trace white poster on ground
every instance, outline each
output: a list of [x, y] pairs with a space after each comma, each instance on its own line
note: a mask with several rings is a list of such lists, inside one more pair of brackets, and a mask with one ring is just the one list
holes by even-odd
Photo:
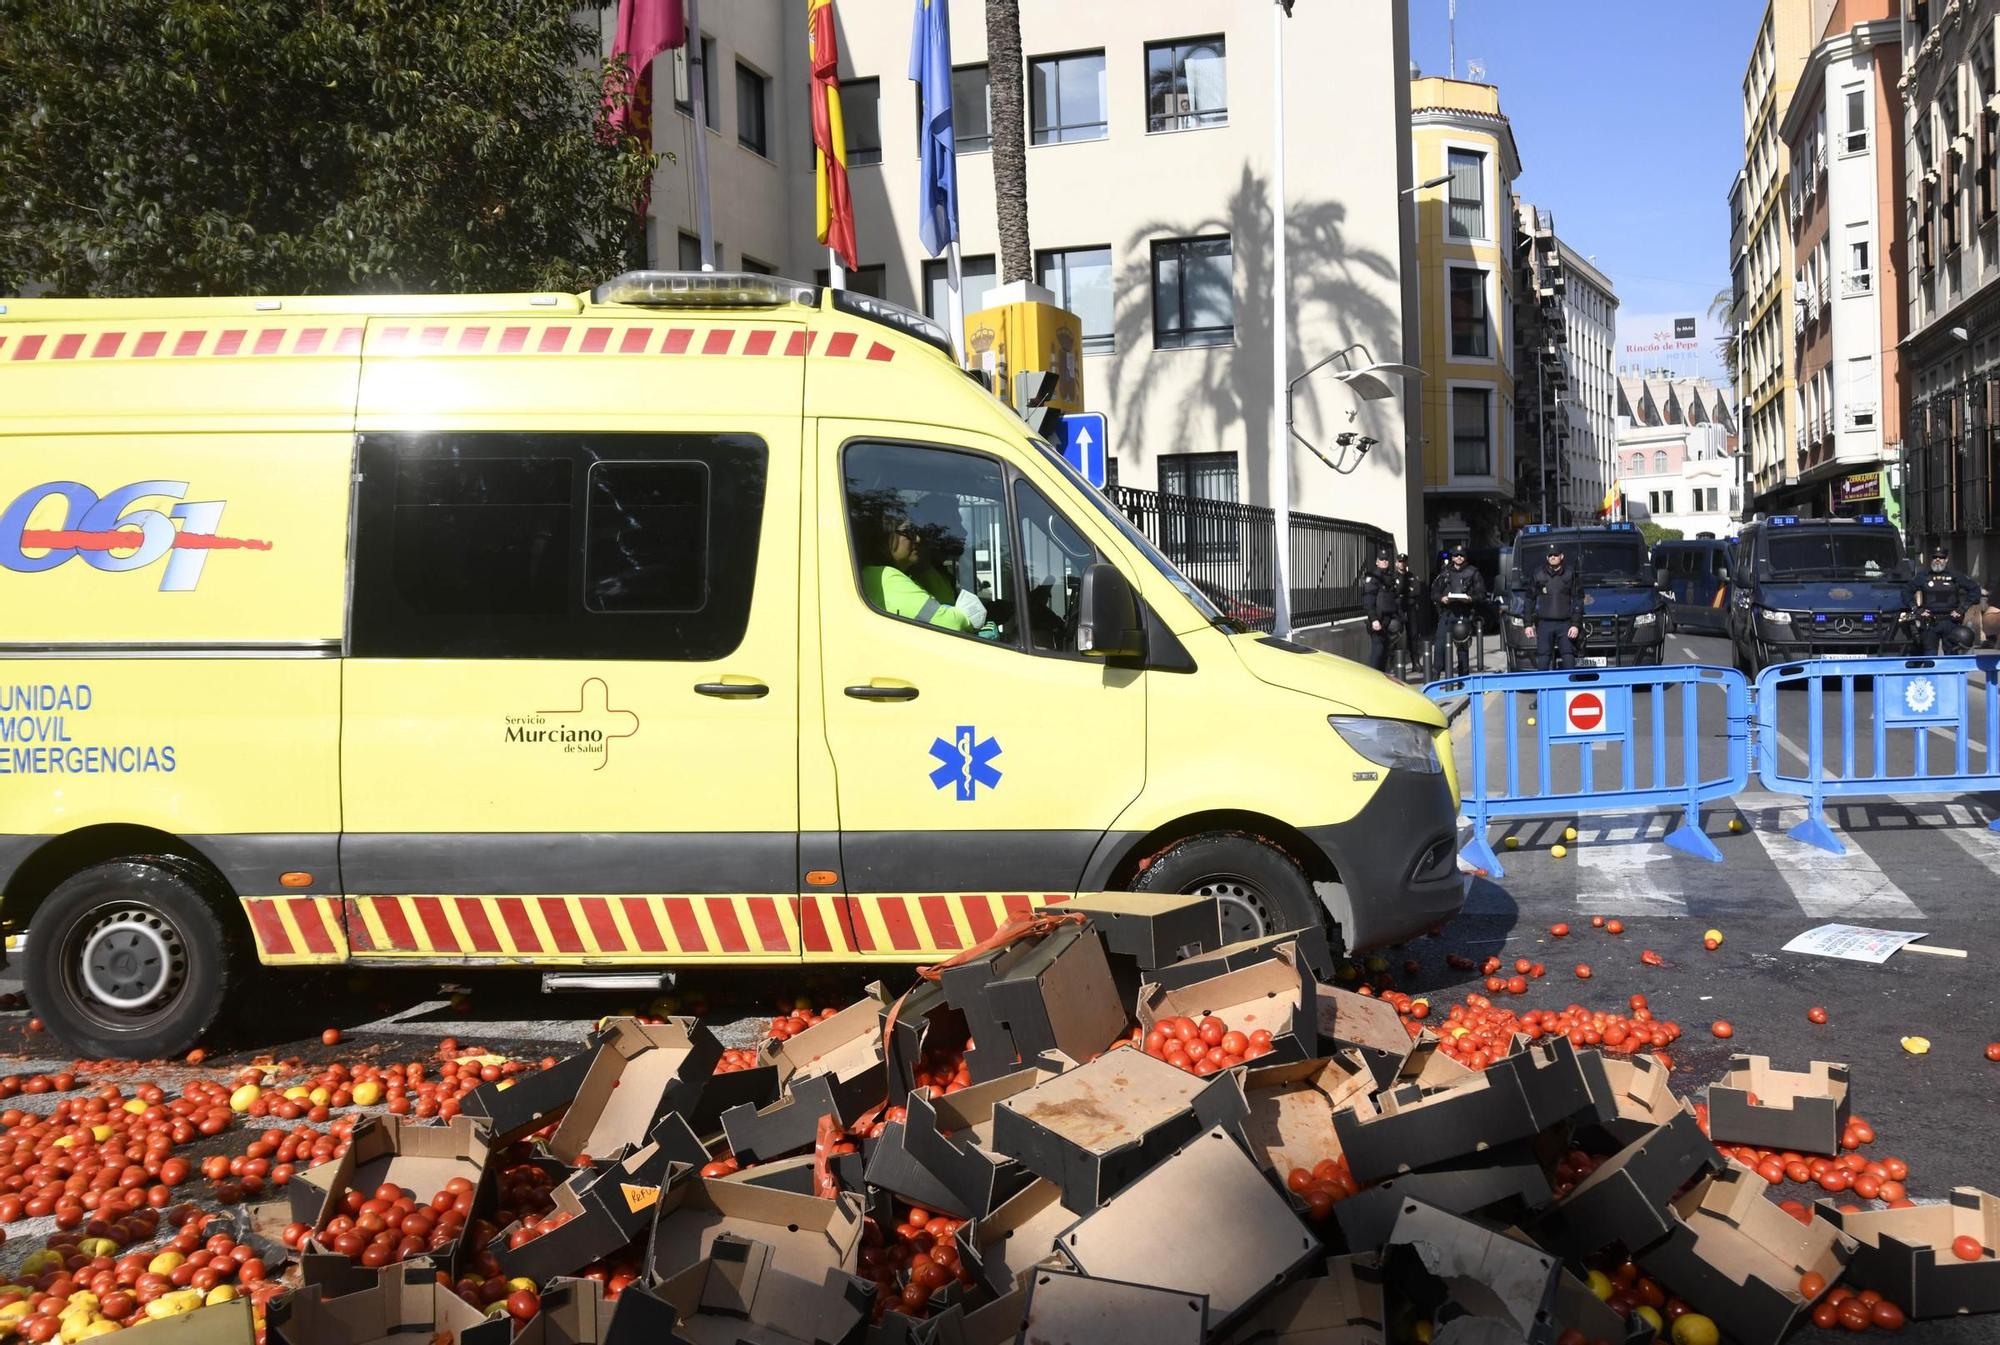
[[1783, 951], [1880, 964], [1908, 944], [1927, 937], [1925, 932], [1894, 931], [1834, 923], [1824, 925], [1805, 931], [1783, 946]]

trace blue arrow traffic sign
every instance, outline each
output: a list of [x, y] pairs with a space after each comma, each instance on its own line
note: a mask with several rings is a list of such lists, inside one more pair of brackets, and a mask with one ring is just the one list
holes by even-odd
[[1097, 412], [1068, 413], [1064, 418], [1064, 457], [1094, 487], [1102, 488], [1106, 484], [1107, 428], [1105, 414]]

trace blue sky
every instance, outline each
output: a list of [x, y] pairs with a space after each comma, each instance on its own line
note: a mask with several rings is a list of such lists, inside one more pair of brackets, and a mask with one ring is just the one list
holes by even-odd
[[[1457, 0], [1458, 76], [1469, 79], [1468, 61], [1482, 63], [1485, 81], [1497, 85], [1522, 157], [1521, 198], [1553, 211], [1558, 234], [1610, 276], [1620, 299], [1617, 362], [1643, 360], [1622, 350], [1685, 315], [1700, 319], [1704, 372], [1720, 377], [1707, 308], [1716, 291], [1729, 283], [1727, 192], [1741, 160], [1740, 84], [1762, 8], [1761, 0], [1680, 0], [1670, 5], [1644, 5], [1625, 0]], [[1447, 73], [1447, 0], [1410, 0], [1411, 58], [1426, 75]]]

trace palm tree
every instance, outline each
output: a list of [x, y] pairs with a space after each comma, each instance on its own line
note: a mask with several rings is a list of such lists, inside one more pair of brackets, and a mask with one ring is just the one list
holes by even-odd
[[1034, 279], [1027, 204], [1025, 111], [1019, 0], [986, 0], [992, 158], [1001, 256], [1001, 283]]
[[1726, 334], [1717, 339], [1723, 361], [1733, 390], [1738, 377], [1739, 365], [1738, 337], [1735, 325], [1736, 315], [1733, 288], [1724, 288], [1715, 294], [1708, 311], [1709, 317], [1723, 327]]

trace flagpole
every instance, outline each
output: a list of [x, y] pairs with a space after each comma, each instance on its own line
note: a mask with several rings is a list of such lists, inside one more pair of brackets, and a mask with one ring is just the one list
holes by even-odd
[[964, 315], [960, 245], [955, 235], [948, 241], [947, 252], [948, 267], [947, 290], [950, 341], [955, 357], [962, 367], [966, 363], [963, 346]]
[[829, 268], [829, 283], [834, 288], [845, 288], [846, 284], [845, 270], [837, 250], [830, 246], [828, 250]]
[[690, 100], [694, 124], [694, 143], [693, 150], [699, 245], [702, 271], [715, 271], [716, 265], [710, 202], [708, 158], [706, 140], [705, 66], [699, 15], [699, 0], [686, 0], [687, 62], [690, 75]]

